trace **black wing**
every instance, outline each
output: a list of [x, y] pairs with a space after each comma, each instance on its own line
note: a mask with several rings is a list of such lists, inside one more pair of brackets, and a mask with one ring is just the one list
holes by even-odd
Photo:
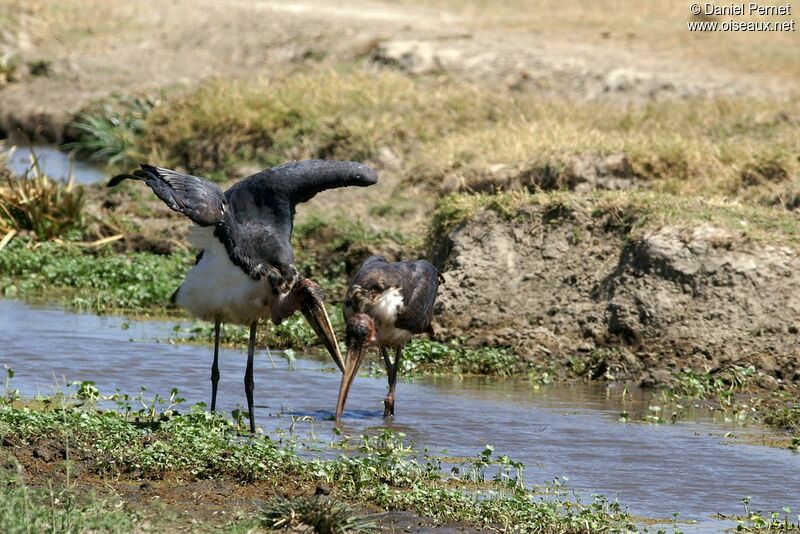
[[433, 317], [433, 311], [440, 280], [439, 271], [426, 260], [388, 263], [382, 256], [372, 256], [366, 260], [353, 278], [347, 300], [357, 298], [355, 289], [357, 285], [360, 291], [366, 291], [373, 298], [387, 290], [394, 287], [400, 289], [403, 297], [403, 305], [400, 309], [395, 321], [395, 326], [416, 334], [430, 331]]
[[116, 176], [109, 181], [108, 186], [112, 187], [117, 185], [125, 179], [135, 179], [144, 181], [165, 204], [173, 210], [183, 214], [200, 226], [208, 226], [220, 223], [224, 219], [226, 207], [225, 197], [220, 189], [214, 184], [200, 177], [182, 174], [168, 169], [142, 164], [140, 170], [136, 170], [132, 175], [124, 174]]
[[285, 191], [293, 205], [307, 201], [324, 190], [349, 186], [356, 186], [363, 187], [373, 185], [378, 181], [377, 173], [370, 167], [362, 163], [351, 161], [308, 160], [304, 161], [287, 163], [271, 169], [271, 178], [275, 186]]
[[252, 276], [260, 277], [258, 265], [262, 269], [269, 265], [277, 268], [288, 283], [296, 276], [291, 238], [296, 204], [309, 200], [318, 193], [327, 189], [349, 186], [367, 186], [377, 182], [377, 174], [369, 167], [361, 163], [346, 161], [309, 160], [284, 164], [274, 168], [264, 170], [237, 183], [224, 193], [234, 222], [229, 225], [230, 243], [225, 244], [236, 264], [248, 265]]

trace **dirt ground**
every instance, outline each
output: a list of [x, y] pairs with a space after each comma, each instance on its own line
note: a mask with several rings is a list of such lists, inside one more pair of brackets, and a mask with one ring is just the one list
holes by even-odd
[[798, 89], [795, 79], [730, 69], [701, 59], [686, 60], [686, 53], [641, 40], [608, 38], [577, 39], [567, 27], [548, 32], [502, 30], [482, 27], [482, 12], [464, 13], [446, 9], [360, 0], [352, 0], [334, 5], [317, 0], [297, 2], [183, 0], [167, 3], [148, 1], [132, 3], [115, 0], [81, 5], [72, 0], [61, 3], [39, 0], [12, 4], [9, 10], [19, 22], [0, 38], [0, 51], [14, 51], [27, 61], [48, 61], [47, 75], [26, 74], [0, 91], [0, 130], [13, 134], [19, 127], [26, 133], [57, 139], [70, 116], [91, 100], [117, 92], [130, 93], [192, 83], [211, 77], [258, 77], [308, 62], [332, 63], [359, 60], [371, 65], [397, 68], [413, 74], [439, 72], [460, 79], [518, 90], [578, 99], [606, 99], [624, 104], [664, 98], [720, 94], [785, 96]]
[[755, 242], [740, 233], [708, 225], [667, 226], [634, 234], [612, 214], [592, 213], [593, 206], [543, 206], [534, 204], [522, 207], [512, 222], [487, 209], [456, 227], [441, 240], [435, 261], [444, 271], [446, 283], [441, 289], [436, 312], [437, 332], [450, 338], [468, 334], [489, 344], [511, 346], [532, 361], [600, 352], [604, 355], [603, 367], [594, 372], [612, 379], [633, 380], [647, 386], [669, 383], [675, 373], [688, 366], [698, 372], [712, 372], [733, 366], [753, 366], [767, 375], [764, 386], [775, 389], [779, 382], [800, 382], [800, 345], [797, 334], [800, 327], [800, 285], [798, 252], [792, 247]]

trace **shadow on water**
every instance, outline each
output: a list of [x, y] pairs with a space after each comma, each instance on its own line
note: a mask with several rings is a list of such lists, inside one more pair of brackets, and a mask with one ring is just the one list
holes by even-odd
[[[4, 165], [16, 174], [23, 175], [32, 166], [31, 153], [31, 148], [38, 159], [39, 165], [43, 172], [52, 178], [58, 180], [66, 180], [69, 176], [71, 165], [75, 183], [87, 184], [103, 182], [109, 177], [102, 167], [83, 160], [71, 160], [70, 155], [61, 151], [54, 145], [35, 145], [30, 147], [17, 145], [8, 155]], [[8, 148], [0, 144], [0, 154], [8, 152]]]
[[[561, 477], [586, 498], [595, 493], [617, 498], [639, 516], [668, 518], [678, 511], [682, 520], [698, 520], [691, 532], [715, 532], [723, 527], [711, 515], [741, 513], [741, 498], [751, 496], [755, 510], [772, 511], [785, 506], [800, 509], [800, 455], [791, 451], [746, 444], [730, 445], [722, 435], [739, 429], [698, 409], [688, 421], [657, 425], [619, 423], [622, 389], [597, 385], [553, 385], [534, 389], [526, 381], [427, 377], [403, 382], [398, 386], [397, 417], [392, 421], [382, 420], [382, 400], [386, 391], [385, 378], [361, 376], [354, 382], [342, 431], [351, 436], [387, 428], [404, 432], [413, 443], [432, 452], [446, 451], [450, 457], [475, 456], [487, 444], [527, 466], [526, 481], [532, 484]], [[52, 309], [34, 308], [16, 301], [0, 300], [0, 365], [8, 365], [17, 372], [12, 384], [24, 395], [51, 393], [57, 384], [93, 379], [102, 393], [136, 393], [142, 385], [165, 398], [174, 386], [189, 403], [209, 402], [211, 350], [207, 347], [159, 342], [174, 335], [171, 323], [126, 320], [119, 317], [72, 314]], [[274, 368], [261, 350], [256, 361], [256, 422], [269, 436], [286, 435], [290, 428], [302, 439], [311, 434], [324, 443], [333, 438], [333, 414], [340, 377], [330, 362], [317, 358], [299, 358], [291, 369], [278, 357]], [[244, 403], [242, 378], [245, 360], [243, 351], [226, 349], [221, 352], [220, 404], [226, 414]], [[650, 394], [635, 389], [627, 406], [647, 405]], [[757, 432], [761, 429], [751, 426], [746, 431]]]

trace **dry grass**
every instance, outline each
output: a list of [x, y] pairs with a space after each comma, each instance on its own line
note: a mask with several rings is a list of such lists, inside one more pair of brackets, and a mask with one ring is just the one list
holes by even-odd
[[[561, 180], [575, 156], [626, 154], [626, 173], [647, 189], [674, 194], [714, 196], [793, 208], [800, 204], [800, 98], [785, 101], [723, 98], [661, 101], [629, 108], [594, 102], [569, 102], [487, 90], [444, 79], [410, 78], [390, 71], [368, 72], [350, 67], [306, 71], [276, 80], [244, 81], [210, 81], [191, 91], [170, 94], [146, 116], [135, 151], [165, 165], [179, 165], [199, 174], [224, 174], [243, 162], [266, 164], [311, 157], [368, 160], [382, 147], [387, 146], [407, 160], [406, 183], [440, 190], [442, 182], [466, 190], [504, 189], [505, 183], [491, 184], [498, 163], [520, 175], [548, 174], [557, 188], [569, 180]], [[537, 189], [537, 180], [522, 181], [522, 188]]]
[[82, 225], [84, 197], [82, 188], [74, 186], [71, 180], [65, 183], [51, 179], [40, 170], [39, 165], [35, 163], [25, 176], [17, 176], [0, 167], [1, 180], [0, 185], [0, 236], [23, 230], [27, 231], [39, 239], [44, 240], [59, 236]]
[[409, 150], [413, 144], [433, 142], [445, 133], [474, 128], [491, 121], [500, 100], [470, 88], [454, 84], [430, 84], [415, 81], [394, 72], [369, 73], [349, 68], [289, 76], [276, 81], [213, 81], [188, 94], [169, 98], [149, 116], [144, 151], [156, 160], [183, 165], [194, 172], [223, 171], [238, 161], [252, 160], [272, 164], [289, 159], [312, 157], [327, 158], [368, 159], [383, 145], [399, 151]]
[[633, 235], [670, 225], [689, 227], [706, 224], [729, 230], [750, 240], [768, 243], [797, 245], [800, 241], [800, 221], [794, 214], [765, 207], [749, 205], [721, 198], [696, 198], [644, 191], [640, 192], [606, 191], [585, 195], [564, 191], [535, 193], [523, 192], [510, 192], [495, 194], [451, 194], [440, 199], [433, 216], [429, 232], [429, 245], [439, 239], [458, 224], [473, 217], [478, 210], [485, 209], [492, 210], [508, 220], [529, 217], [528, 206], [534, 205], [546, 208], [558, 208], [559, 213], [583, 212], [595, 218], [609, 218], [615, 226]]
[[520, 173], [548, 172], [558, 174], [570, 157], [576, 155], [626, 153], [630, 166], [629, 172], [651, 188], [670, 193], [716, 195], [794, 206], [800, 187], [800, 100], [783, 102], [720, 98], [705, 100], [688, 100], [661, 102], [627, 110], [592, 103], [579, 104], [553, 101], [517, 100], [513, 114], [472, 129], [463, 129], [424, 147], [412, 176], [419, 182], [436, 185], [445, 180], [458, 182], [466, 189], [490, 179], [496, 164], [510, 165]]
[[118, 0], [4, 0], [0, 5], [0, 28], [14, 31], [24, 24], [24, 29], [35, 45], [40, 46], [45, 50], [57, 50], [66, 46], [72, 46], [86, 37], [94, 37], [112, 34], [130, 26], [133, 16], [148, 6], [137, 6], [137, 2], [126, 2]]
[[566, 177], [574, 157], [626, 154], [626, 175], [647, 189], [674, 194], [716, 196], [795, 209], [800, 203], [800, 98], [783, 101], [720, 97], [716, 98], [661, 101], [628, 108], [596, 102], [568, 102], [475, 87], [440, 78], [410, 78], [391, 71], [369, 72], [352, 67], [314, 69], [273, 80], [212, 80], [190, 91], [170, 93], [142, 119], [141, 132], [131, 138], [132, 152], [167, 166], [179, 166], [203, 175], [224, 175], [245, 161], [269, 166], [289, 159], [322, 158], [369, 160], [385, 145], [406, 161], [406, 184], [449, 190], [503, 190], [510, 184], [492, 181], [498, 163], [517, 174], [535, 179], [511, 180], [510, 187], [538, 188], [537, 175], [548, 174], [553, 187], [571, 187]]

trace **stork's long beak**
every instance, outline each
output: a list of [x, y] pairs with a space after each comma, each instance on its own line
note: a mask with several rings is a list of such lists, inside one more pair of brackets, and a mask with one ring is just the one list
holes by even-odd
[[329, 317], [322, 301], [317, 295], [309, 292], [310, 298], [305, 299], [301, 310], [306, 319], [312, 327], [317, 335], [323, 343], [337, 366], [341, 372], [345, 372], [345, 366], [339, 348], [336, 336], [330, 321]]
[[336, 411], [336, 420], [338, 421], [342, 416], [349, 391], [353, 381], [357, 373], [366, 350], [364, 342], [357, 342], [353, 344], [348, 343], [348, 350], [347, 354], [346, 367], [343, 373], [341, 382]]

